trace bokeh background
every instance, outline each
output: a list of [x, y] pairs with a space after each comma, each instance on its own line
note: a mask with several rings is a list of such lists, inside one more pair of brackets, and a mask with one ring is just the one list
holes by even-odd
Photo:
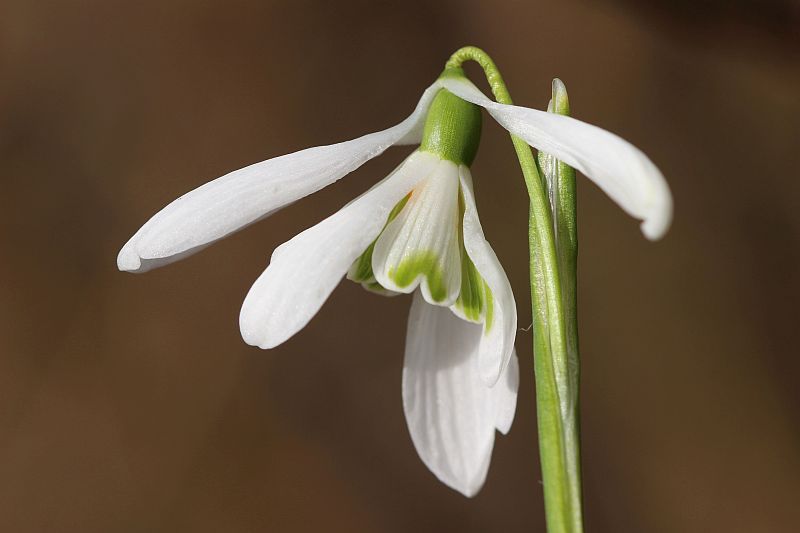
[[[135, 2], [3, 0], [0, 5], [0, 527], [3, 532], [544, 531], [533, 397], [530, 331], [517, 336], [522, 375], [516, 421], [509, 436], [498, 438], [487, 483], [476, 499], [466, 499], [437, 482], [416, 456], [402, 417], [400, 382], [408, 298], [383, 299], [345, 281], [306, 330], [275, 350], [264, 353], [241, 342], [237, 324], [240, 302], [277, 245], [336, 210], [394, 167], [409, 150], [396, 147], [345, 179], [183, 262], [140, 276], [116, 272], [116, 251], [149, 216], [180, 194], [237, 167], [304, 147], [341, 141], [394, 124], [407, 114], [453, 50], [468, 43], [485, 47], [498, 62], [519, 104], [543, 108], [554, 75], [566, 81], [575, 116], [614, 131], [641, 147], [662, 169], [674, 190], [676, 223], [664, 241], [654, 244], [592, 184], [580, 177], [580, 326], [583, 361], [583, 449], [588, 532], [795, 532], [800, 522], [800, 352], [797, 347], [800, 257], [800, 9], [794, 0], [674, 1], [443, 2], [172, 0]], [[521, 328], [530, 322], [526, 259], [526, 196], [511, 146], [502, 130], [487, 119], [474, 173], [483, 224], [516, 289]]]

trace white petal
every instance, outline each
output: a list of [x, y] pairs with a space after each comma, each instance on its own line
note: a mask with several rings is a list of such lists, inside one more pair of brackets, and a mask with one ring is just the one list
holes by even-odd
[[483, 107], [505, 128], [536, 148], [551, 155], [575, 168], [591, 179], [615, 201], [627, 213], [643, 221], [641, 228], [647, 238], [655, 240], [663, 236], [669, 228], [672, 217], [672, 197], [668, 186], [662, 174], [644, 153], [623, 139], [605, 130], [569, 117], [527, 108], [496, 103], [485, 96], [469, 80], [449, 78], [438, 82], [461, 98]]
[[257, 163], [235, 171], [207, 183], [175, 200], [151, 218], [124, 246], [117, 257], [118, 269], [126, 271], [143, 272], [184, 257], [221, 238], [265, 217], [284, 206], [331, 184], [395, 144], [407, 144], [419, 141], [427, 109], [438, 88], [432, 86], [425, 91], [413, 113], [401, 123], [386, 130], [369, 134], [347, 142], [310, 148]]
[[423, 295], [429, 303], [448, 306], [453, 304], [458, 296], [461, 283], [461, 261], [458, 235], [459, 213], [458, 199], [459, 195], [458, 165], [450, 161], [442, 159], [434, 173], [416, 186], [405, 206], [380, 235], [376, 243], [372, 258], [373, 272], [377, 281], [384, 287], [396, 292], [411, 293], [420, 283]]
[[484, 332], [480, 342], [479, 365], [481, 375], [487, 384], [491, 385], [495, 383], [512, 357], [517, 327], [517, 312], [514, 296], [508, 279], [495, 253], [485, 238], [479, 219], [475, 202], [470, 170], [462, 164], [460, 168], [461, 184], [465, 207], [463, 226], [464, 245], [468, 255], [491, 291], [492, 295], [492, 305], [491, 320], [487, 317], [484, 324]]
[[408, 193], [419, 181], [427, 177], [439, 163], [439, 158], [429, 153], [414, 152], [388, 177], [336, 213], [275, 249], [268, 267], [254, 283], [244, 301], [240, 315], [240, 327], [243, 338], [248, 344], [270, 349], [285, 341], [305, 326], [316, 313], [345, 274], [353, 262], [377, 236], [394, 205]]
[[482, 326], [461, 320], [446, 308], [427, 304], [417, 292], [412, 303], [408, 327], [402, 385], [404, 410], [410, 433], [416, 449], [424, 463], [441, 481], [467, 496], [475, 495], [484, 483], [489, 466], [496, 429], [507, 433], [514, 416], [518, 384], [518, 368], [515, 354], [501, 379], [494, 387], [488, 387], [479, 375], [477, 358]]

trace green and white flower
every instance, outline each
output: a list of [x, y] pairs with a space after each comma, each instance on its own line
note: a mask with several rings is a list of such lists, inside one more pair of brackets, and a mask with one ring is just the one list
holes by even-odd
[[402, 386], [404, 408], [412, 440], [423, 462], [447, 485], [471, 497], [481, 488], [487, 473], [496, 431], [508, 432], [514, 416], [518, 383], [518, 362], [513, 348], [517, 326], [516, 305], [507, 276], [483, 233], [477, 212], [470, 170], [480, 140], [482, 106], [501, 124], [533, 145], [578, 168], [594, 180], [628, 212], [644, 220], [644, 233], [655, 238], [669, 225], [669, 193], [659, 172], [641, 152], [612, 134], [570, 118], [491, 102], [461, 75], [448, 71], [423, 94], [414, 112], [397, 126], [342, 143], [311, 148], [245, 167], [210, 182], [182, 196], [157, 213], [124, 245], [117, 258], [120, 271], [141, 272], [178, 260], [334, 182], [393, 145], [420, 145], [391, 174], [329, 217], [276, 248], [268, 266], [249, 291], [241, 309], [240, 330], [247, 344], [273, 349], [305, 327], [345, 276], [380, 294], [414, 293], [408, 325]]

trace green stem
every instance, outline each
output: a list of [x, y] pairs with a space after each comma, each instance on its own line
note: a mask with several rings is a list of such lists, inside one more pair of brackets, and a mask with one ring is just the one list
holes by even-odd
[[[526, 142], [512, 134], [511, 138], [523, 173], [530, 201], [529, 229], [530, 276], [534, 331], [534, 359], [540, 456], [542, 471], [547, 528], [549, 533], [579, 533], [583, 532], [579, 451], [577, 372], [577, 336], [574, 300], [575, 262], [560, 261], [549, 197], [532, 152]], [[490, 57], [477, 47], [464, 47], [455, 52], [448, 61], [445, 68], [460, 68], [465, 61], [472, 60], [481, 66], [497, 102], [512, 105], [511, 97], [499, 71]], [[557, 224], [567, 223], [574, 229], [574, 201], [572, 210], [558, 210]], [[575, 256], [568, 249], [564, 255], [568, 258]], [[573, 217], [567, 221], [563, 216]]]
[[[545, 153], [539, 152], [538, 156], [540, 172], [545, 176], [549, 192], [554, 224], [561, 292], [567, 338], [567, 380], [570, 403], [567, 407], [568, 416], [565, 420], [564, 434], [567, 441], [566, 467], [570, 476], [580, 483], [579, 416], [579, 366], [577, 312], [577, 225], [575, 169]], [[551, 104], [548, 110], [557, 114], [570, 115], [569, 104], [566, 89], [560, 80], [554, 79]], [[572, 492], [574, 506], [580, 506], [580, 492]], [[571, 445], [569, 441], [575, 441], [575, 446]]]

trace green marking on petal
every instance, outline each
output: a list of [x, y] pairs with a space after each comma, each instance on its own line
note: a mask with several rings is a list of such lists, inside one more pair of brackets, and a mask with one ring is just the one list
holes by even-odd
[[484, 323], [484, 332], [488, 332], [492, 328], [493, 318], [493, 296], [491, 290], [474, 265], [462, 245], [462, 281], [460, 294], [454, 305], [457, 312], [463, 319], [477, 323]]
[[384, 225], [384, 229], [389, 223], [395, 219], [405, 206], [413, 193], [409, 192], [406, 196], [397, 203], [390, 213], [387, 220], [386, 224]]
[[384, 296], [395, 296], [400, 294], [385, 288], [376, 281], [372, 280], [371, 282], [362, 283], [362, 287], [368, 291]]
[[493, 299], [493, 295], [488, 285], [484, 281], [484, 293], [485, 303], [486, 311], [485, 309], [484, 328], [484, 333], [488, 332], [492, 328], [493, 322], [493, 314], [494, 308]]
[[484, 304], [484, 282], [465, 250], [462, 243], [461, 251], [462, 267], [461, 289], [455, 305], [458, 311], [462, 314], [465, 319], [473, 322], [480, 323]]
[[410, 286], [420, 275], [425, 276], [432, 299], [436, 302], [441, 302], [447, 299], [448, 293], [447, 288], [444, 282], [444, 274], [440, 264], [439, 256], [431, 251], [421, 251], [403, 259], [397, 266], [390, 269], [388, 275], [398, 286], [404, 288]]
[[[463, 319], [477, 323], [484, 322], [484, 334], [491, 329], [493, 321], [493, 296], [491, 290], [477, 269], [466, 251], [463, 241], [463, 222], [459, 225], [459, 237], [461, 248], [461, 261], [462, 269], [461, 286], [459, 296], [453, 307], [457, 315]], [[460, 219], [463, 221], [465, 206], [463, 191], [460, 191], [459, 199]]]
[[[376, 292], [381, 292], [370, 287], [365, 286], [368, 285], [377, 284], [372, 267], [372, 258], [377, 237], [353, 264], [347, 274], [347, 278], [355, 282], [364, 284], [366, 289]], [[412, 193], [409, 193], [396, 204], [388, 216], [381, 233], [392, 220], [394, 220], [407, 203]]]
[[371, 264], [372, 257], [375, 244], [375, 240], [367, 248], [363, 254], [356, 260], [348, 273], [348, 278], [355, 282], [364, 283], [375, 280]]
[[[492, 292], [478, 270], [464, 247], [464, 231], [463, 222], [458, 227], [458, 239], [461, 245], [461, 290], [458, 295], [454, 308], [459, 316], [465, 320], [479, 324], [484, 321], [487, 325], [483, 331], [488, 331], [491, 326], [492, 310]], [[459, 191], [458, 206], [460, 213], [460, 220], [464, 221], [464, 212], [466, 208], [463, 191]]]

